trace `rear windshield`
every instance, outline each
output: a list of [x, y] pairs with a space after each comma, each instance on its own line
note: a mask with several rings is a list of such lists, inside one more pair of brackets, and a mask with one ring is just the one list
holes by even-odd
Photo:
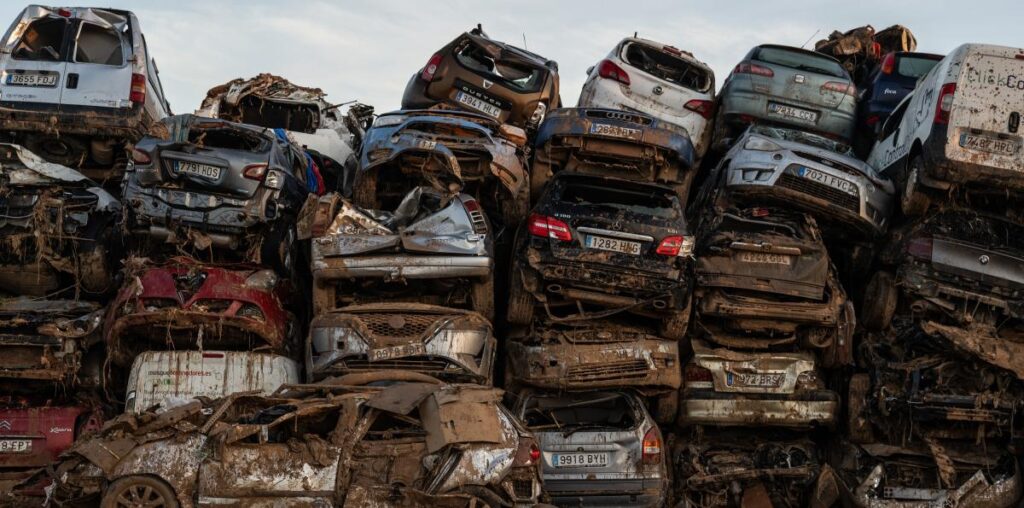
[[756, 52], [753, 59], [768, 63], [805, 71], [818, 73], [838, 77], [846, 78], [849, 76], [839, 63], [829, 58], [800, 50], [791, 50], [775, 47], [761, 47]]
[[647, 45], [635, 42], [630, 42], [623, 48], [622, 57], [628, 64], [656, 77], [695, 91], [705, 92], [712, 86], [710, 74], [705, 70], [660, 49]]
[[561, 202], [575, 205], [604, 207], [668, 219], [678, 218], [680, 211], [680, 205], [677, 198], [672, 191], [653, 186], [616, 181], [610, 185], [606, 182], [582, 178], [580, 179], [565, 179], [559, 198]]
[[901, 76], [916, 79], [928, 73], [939, 61], [935, 59], [907, 56], [899, 56], [897, 59], [897, 73]]
[[269, 140], [253, 133], [230, 129], [194, 129], [189, 132], [188, 141], [197, 145], [206, 147], [248, 151], [257, 153], [266, 151], [269, 146]]
[[599, 393], [574, 394], [570, 397], [539, 396], [528, 399], [524, 414], [525, 423], [532, 430], [561, 430], [567, 432], [593, 430], [626, 430], [634, 428], [638, 424], [636, 412], [624, 395], [615, 393]]
[[77, 41], [75, 55], [75, 63], [90, 63], [115, 66], [122, 66], [124, 62], [124, 55], [121, 36], [114, 30], [89, 23], [82, 23]]
[[266, 100], [252, 95], [247, 95], [240, 102], [241, 123], [270, 128], [281, 128], [296, 132], [315, 133], [320, 123], [320, 110], [316, 104], [306, 103], [289, 103]]
[[757, 134], [777, 139], [799, 143], [827, 150], [852, 157], [855, 156], [850, 146], [846, 144], [817, 135], [801, 131], [783, 128], [763, 126], [755, 126], [751, 128], [751, 132]]
[[61, 52], [63, 51], [67, 24], [66, 18], [48, 17], [31, 22], [13, 51], [13, 58], [20, 60], [49, 61], [59, 61], [63, 59]]
[[545, 70], [522, 62], [507, 59], [497, 60], [488, 55], [482, 48], [471, 42], [467, 42], [467, 44], [456, 51], [456, 57], [460, 64], [476, 73], [500, 83], [508, 88], [522, 92], [535, 92], [539, 90], [544, 80]]
[[735, 214], [728, 213], [723, 216], [719, 231], [728, 231], [740, 234], [759, 235], [776, 235], [791, 238], [802, 239], [806, 237], [804, 230], [794, 218], [769, 209], [748, 209]]

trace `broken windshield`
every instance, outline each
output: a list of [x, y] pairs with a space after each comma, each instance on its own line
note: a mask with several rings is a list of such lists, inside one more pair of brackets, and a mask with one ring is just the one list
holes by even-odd
[[456, 51], [457, 59], [461, 65], [484, 76], [495, 80], [510, 88], [522, 92], [537, 92], [543, 83], [544, 73], [543, 69], [507, 59], [494, 59], [481, 47], [469, 41], [462, 49]]
[[669, 189], [623, 181], [606, 182], [585, 178], [569, 178], [561, 190], [560, 201], [574, 205], [604, 207], [673, 220], [679, 216], [679, 201]]
[[76, 44], [75, 55], [75, 63], [89, 63], [116, 66], [124, 66], [124, 53], [121, 38], [117, 32], [109, 28], [105, 28], [91, 23], [82, 23]]
[[556, 429], [564, 432], [568, 435], [574, 432], [599, 429], [630, 430], [638, 424], [634, 409], [623, 393], [595, 392], [593, 393], [573, 394], [569, 396], [533, 396], [527, 400], [524, 418], [528, 427], [534, 431]]
[[59, 61], [63, 59], [62, 54], [67, 25], [67, 19], [53, 16], [35, 20], [28, 26], [14, 50], [13, 55], [15, 59], [23, 60]]
[[760, 125], [751, 127], [752, 133], [787, 141], [795, 142], [828, 150], [843, 155], [851, 157], [855, 156], [852, 149], [849, 145], [814, 134], [796, 130]]
[[712, 82], [708, 71], [673, 55], [651, 46], [635, 42], [629, 42], [624, 48], [622, 56], [627, 63], [647, 73], [659, 78], [699, 92], [706, 92], [711, 86]]

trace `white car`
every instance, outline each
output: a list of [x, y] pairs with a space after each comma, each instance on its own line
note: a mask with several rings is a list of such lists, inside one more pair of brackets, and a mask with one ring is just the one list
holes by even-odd
[[697, 159], [702, 158], [710, 145], [714, 112], [715, 86], [714, 74], [710, 67], [696, 59], [692, 54], [658, 42], [634, 37], [627, 37], [618, 44], [606, 58], [588, 70], [588, 76], [580, 95], [578, 107], [614, 109], [641, 112], [683, 128], [687, 131], [693, 143]]
[[899, 104], [884, 124], [878, 139], [867, 159], [867, 163], [895, 181], [901, 190], [901, 207], [906, 215], [921, 215], [929, 208], [931, 199], [958, 190], [987, 189], [1003, 193], [1008, 189], [1024, 191], [1024, 153], [1022, 147], [1021, 117], [1024, 113], [1024, 49], [978, 44], [964, 44], [952, 51], [920, 79], [915, 90]]

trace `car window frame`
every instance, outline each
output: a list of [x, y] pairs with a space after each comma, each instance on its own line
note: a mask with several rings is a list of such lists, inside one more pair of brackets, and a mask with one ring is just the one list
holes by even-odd
[[[127, 39], [125, 34], [117, 31], [86, 20], [78, 20], [77, 27], [74, 33], [74, 37], [70, 40], [71, 47], [69, 47], [68, 58], [69, 63], [85, 65], [100, 65], [106, 68], [117, 69], [121, 69], [129, 65], [131, 61], [130, 41]], [[120, 65], [116, 65], [94, 62], [86, 62], [78, 61], [77, 56], [79, 41], [82, 31], [87, 24], [98, 28], [104, 31], [108, 31], [113, 33], [117, 36], [120, 43], [121, 51], [121, 61]]]
[[27, 59], [17, 57], [18, 47], [27, 33], [28, 27], [21, 33], [16, 42], [13, 43], [13, 48], [10, 53], [12, 59], [21, 62], [68, 63], [69, 49], [69, 34], [71, 27], [74, 23], [69, 19], [56, 16], [47, 16], [35, 19], [29, 23], [29, 27], [38, 22], [45, 20], [59, 20], [64, 22], [64, 34], [62, 39], [60, 48], [55, 48], [58, 52], [59, 56], [57, 60]]

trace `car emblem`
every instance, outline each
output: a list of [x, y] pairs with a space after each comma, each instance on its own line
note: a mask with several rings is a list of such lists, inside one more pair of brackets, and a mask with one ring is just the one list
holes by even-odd
[[2, 420], [1, 422], [0, 420], [0, 430], [3, 430], [10, 431], [12, 426], [10, 422], [6, 420]]
[[805, 81], [805, 77], [804, 75], [796, 74], [794, 77], [794, 81], [797, 83], [804, 83]]
[[396, 315], [388, 316], [387, 323], [391, 328], [395, 330], [399, 330], [403, 328], [406, 324], [406, 320], [402, 316]]
[[987, 265], [989, 263], [990, 259], [988, 255], [981, 255], [978, 259], [979, 263], [983, 265]]
[[484, 79], [483, 78], [482, 84], [484, 89], [489, 89], [493, 84], [494, 83], [488, 80]]
[[662, 95], [663, 93], [663, 89], [660, 85], [656, 85], [652, 90], [655, 95]]

